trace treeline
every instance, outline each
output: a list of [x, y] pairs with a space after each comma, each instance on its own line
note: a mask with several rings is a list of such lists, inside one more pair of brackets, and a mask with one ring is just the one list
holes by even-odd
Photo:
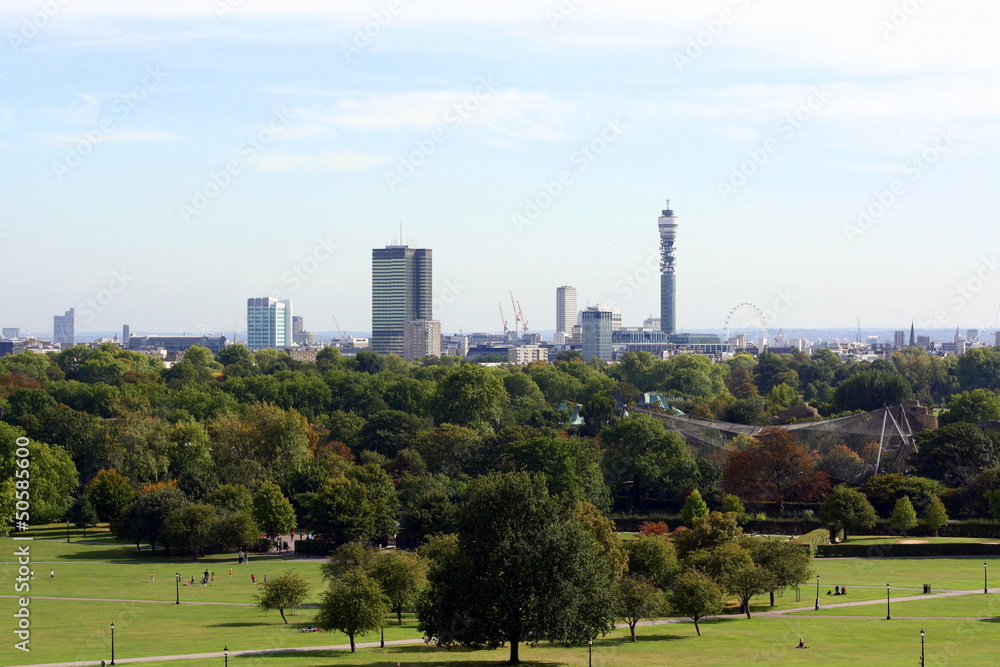
[[[0, 515], [13, 516], [13, 451], [20, 436], [31, 440], [31, 524], [71, 517], [80, 523], [111, 520], [119, 533], [133, 541], [197, 551], [207, 546], [231, 546], [254, 531], [278, 535], [266, 516], [247, 507], [266, 489], [277, 490], [298, 525], [339, 540], [383, 541], [397, 532], [404, 544], [416, 545], [434, 533], [450, 533], [470, 481], [494, 471], [525, 471], [543, 474], [551, 492], [610, 511], [676, 510], [694, 489], [716, 508], [724, 491], [773, 502], [821, 500], [842, 471], [861, 465], [865, 447], [826, 446], [810, 451], [782, 430], [739, 440], [734, 454], [695, 459], [681, 437], [645, 415], [616, 419], [616, 398], [636, 402], [641, 390], [665, 393], [671, 404], [695, 415], [767, 425], [782, 411], [806, 401], [827, 415], [874, 408], [913, 396], [945, 408], [944, 427], [920, 434], [912, 471], [935, 481], [952, 516], [991, 516], [999, 512], [997, 467], [1000, 462], [997, 433], [977, 424], [1000, 418], [1000, 351], [981, 347], [959, 358], [936, 358], [912, 348], [872, 364], [844, 362], [826, 349], [815, 354], [740, 356], [719, 365], [693, 354], [660, 361], [645, 353], [626, 355], [621, 363], [609, 365], [563, 353], [555, 363], [490, 369], [451, 358], [410, 361], [365, 351], [346, 359], [334, 347], [321, 351], [315, 363], [298, 362], [278, 350], [251, 351], [231, 345], [214, 358], [205, 348], [190, 348], [183, 360], [166, 369], [159, 360], [109, 346], [77, 346], [54, 355], [23, 353], [0, 358]], [[586, 424], [572, 427], [562, 404], [581, 404]], [[111, 478], [121, 490], [112, 503], [96, 492]], [[184, 509], [182, 515], [167, 528], [167, 515]]]

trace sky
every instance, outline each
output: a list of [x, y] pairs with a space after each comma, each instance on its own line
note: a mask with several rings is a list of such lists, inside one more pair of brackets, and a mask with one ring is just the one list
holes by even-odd
[[659, 313], [657, 218], [668, 200], [678, 218], [678, 326], [685, 330], [721, 328], [733, 307], [749, 302], [765, 313], [771, 329], [869, 326], [994, 329], [1000, 303], [1000, 228], [991, 193], [1000, 175], [1000, 42], [1000, 5], [986, 0], [728, 0], [701, 2], [618, 0], [377, 0], [365, 3], [312, 0], [3, 0], [0, 14], [0, 324], [50, 336], [53, 315], [75, 306], [78, 331], [109, 331], [129, 322], [133, 331], [245, 331], [246, 298], [270, 295], [290, 300], [311, 331], [371, 329], [371, 249], [400, 241], [433, 249], [435, 314], [445, 332], [501, 330], [499, 303], [512, 327], [511, 293], [532, 330], [554, 329], [556, 287], [577, 286], [580, 305], [617, 305], [627, 326]]

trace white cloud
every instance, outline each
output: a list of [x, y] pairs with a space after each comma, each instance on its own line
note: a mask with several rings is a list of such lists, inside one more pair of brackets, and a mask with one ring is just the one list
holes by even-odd
[[720, 126], [713, 128], [713, 130], [737, 143], [745, 145], [753, 145], [758, 141], [759, 133], [750, 128], [734, 126]]
[[416, 129], [427, 131], [441, 127], [465, 125], [483, 128], [508, 137], [554, 141], [566, 138], [568, 125], [577, 115], [576, 105], [553, 98], [549, 93], [520, 91], [516, 89], [491, 92], [481, 84], [466, 91], [420, 91], [363, 97], [349, 97], [331, 105], [325, 105], [299, 112], [306, 118], [324, 122], [336, 128], [356, 130], [381, 130]]
[[390, 158], [357, 152], [325, 152], [315, 155], [309, 155], [284, 151], [260, 155], [254, 162], [255, 167], [269, 171], [312, 170], [361, 170], [366, 169], [386, 161]]
[[91, 143], [101, 143], [179, 139], [177, 135], [168, 131], [160, 130], [127, 130], [117, 131], [113, 129], [111, 131], [103, 132], [95, 130], [92, 134], [83, 133], [50, 135], [43, 135], [39, 137], [42, 142], [60, 146], [77, 144], [83, 141]]

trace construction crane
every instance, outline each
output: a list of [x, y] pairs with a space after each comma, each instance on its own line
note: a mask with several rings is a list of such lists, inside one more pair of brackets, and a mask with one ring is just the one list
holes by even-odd
[[504, 335], [506, 335], [508, 326], [507, 321], [503, 313], [502, 306], [499, 302], [498, 307], [500, 312], [500, 316], [502, 321], [503, 331]]
[[345, 333], [341, 327], [340, 326], [335, 314], [332, 314], [335, 324], [340, 334], [340, 339], [342, 342], [345, 338]]
[[783, 328], [780, 328], [774, 337], [774, 346], [779, 348], [780, 343], [783, 338]]
[[514, 331], [517, 332], [519, 327], [522, 329], [525, 335], [528, 331], [528, 324], [523, 315], [519, 302], [514, 299], [512, 292], [509, 292], [513, 311], [515, 316], [515, 326]]

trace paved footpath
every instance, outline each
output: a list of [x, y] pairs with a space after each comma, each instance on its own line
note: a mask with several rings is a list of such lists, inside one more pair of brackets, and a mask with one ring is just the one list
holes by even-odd
[[[337, 650], [350, 650], [350, 644], [341, 644], [287, 648], [229, 651], [230, 656], [272, 655]], [[224, 652], [212, 652], [116, 659], [116, 664], [132, 664], [167, 661], [201, 659], [224, 659]], [[903, 602], [983, 594], [981, 589], [968, 590], [952, 590], [936, 593], [890, 598], [894, 602]], [[100, 667], [101, 660], [91, 661], [49, 663], [37, 663], [30, 665], [15, 665], [9, 667]], [[884, 599], [829, 603], [821, 605], [822, 610], [884, 604]], [[809, 606], [774, 611], [756, 612], [754, 617], [779, 617], [801, 612], [814, 611], [814, 606]], [[426, 644], [423, 638], [385, 641], [386, 646], [398, 646]], [[640, 622], [639, 626], [660, 625], [671, 623], [687, 623], [691, 620], [675, 618]], [[995, 617], [912, 617], [896, 616], [900, 619], [911, 618], [953, 620], [987, 620]], [[796, 616], [796, 619], [822, 619], [869, 618], [865, 616], [850, 616], [825, 614], [821, 616]], [[356, 648], [376, 648], [380, 646], [380, 642], [356, 643]], [[240, 605], [245, 603], [203, 602], [198, 604]], [[704, 620], [733, 618], [733, 616], [715, 616]], [[92, 600], [89, 598], [44, 598], [57, 599]], [[1000, 588], [989, 589], [989, 593], [1000, 593]], [[626, 624], [617, 624], [618, 629], [627, 628]], [[5, 594], [1, 597], [15, 597]], [[164, 601], [144, 601], [159, 603]]]

